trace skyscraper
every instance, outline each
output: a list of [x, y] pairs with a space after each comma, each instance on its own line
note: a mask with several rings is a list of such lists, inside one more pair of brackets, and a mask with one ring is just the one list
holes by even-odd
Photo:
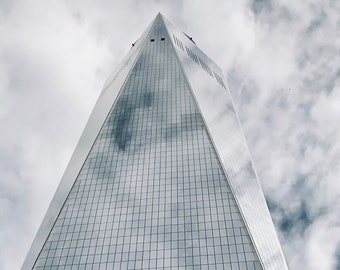
[[220, 68], [198, 48], [191, 37], [176, 29], [159, 13], [156, 18], [132, 47], [129, 53], [113, 75], [106, 83], [87, 124], [25, 261], [22, 269], [233, 269], [287, 269], [277, 236], [259, 183], [257, 179], [223, 74]]

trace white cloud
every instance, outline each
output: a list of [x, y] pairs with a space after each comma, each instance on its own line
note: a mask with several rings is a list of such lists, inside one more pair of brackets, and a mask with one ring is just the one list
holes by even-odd
[[292, 269], [335, 269], [335, 253], [340, 239], [329, 236], [338, 232], [338, 222], [324, 222], [331, 218], [339, 221], [339, 185], [337, 180], [339, 176], [339, 142], [340, 134], [336, 118], [340, 119], [338, 107], [340, 100], [338, 93], [339, 61], [335, 42], [337, 17], [335, 10], [339, 11], [339, 5], [329, 2], [314, 1], [313, 3], [289, 2], [273, 5], [270, 11], [266, 10], [256, 16], [256, 27], [259, 31], [258, 47], [254, 49], [253, 56], [249, 61], [241, 61], [232, 66], [231, 88], [235, 95], [241, 118], [259, 176], [269, 200], [275, 204], [274, 217], [277, 225], [284, 231], [280, 232], [287, 260]]

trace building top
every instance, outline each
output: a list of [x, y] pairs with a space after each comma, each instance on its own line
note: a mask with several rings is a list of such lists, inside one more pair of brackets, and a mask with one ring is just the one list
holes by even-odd
[[[158, 94], [146, 89], [153, 88], [163, 91], [168, 103], [157, 104], [158, 115], [149, 117], [158, 125], [169, 124], [155, 133], [157, 145], [161, 138], [157, 137], [163, 134], [163, 151], [169, 151], [166, 143], [175, 144], [171, 139], [182, 130], [185, 134], [199, 130], [204, 126], [204, 132], [198, 135], [216, 155], [216, 160], [220, 165], [217, 170], [224, 173], [225, 179], [217, 184], [227, 188], [235, 207], [231, 202], [230, 207], [235, 208], [235, 215], [242, 217], [239, 222], [240, 233], [245, 228], [263, 269], [288, 269], [260, 186], [243, 135], [222, 70], [196, 46], [191, 37], [178, 30], [159, 13], [144, 33], [134, 44], [126, 57], [106, 83], [65, 172], [63, 177], [25, 261], [22, 269], [32, 269], [43, 247], [54, 234], [59, 219], [67, 215], [67, 203], [77, 191], [77, 185], [84, 169], [89, 165], [92, 154], [102, 150], [100, 141], [112, 140], [117, 155], [130, 149], [140, 149], [140, 144], [133, 144], [132, 138], [141, 139], [147, 136], [136, 136], [126, 129], [134, 129], [129, 124], [132, 118], [131, 114], [135, 113], [137, 117], [142, 114], [149, 115], [153, 102], [163, 102]], [[172, 91], [179, 99], [188, 98], [188, 105], [179, 105], [177, 112], [171, 106], [171, 119], [164, 109], [170, 101], [175, 106], [180, 102], [167, 95]], [[130, 101], [128, 91], [133, 91], [132, 84], [139, 91], [146, 91], [135, 97]], [[101, 134], [107, 129], [111, 129], [110, 138]], [[131, 105], [134, 101], [142, 100], [142, 105]], [[123, 116], [115, 116], [115, 110], [123, 112]], [[182, 88], [189, 89], [187, 94], [182, 94]], [[152, 124], [147, 121], [144, 128], [148, 128]], [[150, 76], [149, 72], [154, 72], [158, 76]], [[147, 66], [148, 61], [157, 66]], [[130, 158], [134, 157], [135, 152], [130, 152]], [[175, 76], [173, 81], [167, 76]], [[149, 150], [142, 155], [150, 155]], [[179, 169], [169, 173], [178, 173]], [[146, 120], [140, 119], [141, 124]], [[225, 187], [221, 184], [225, 181]], [[237, 226], [231, 222], [231, 226]]]

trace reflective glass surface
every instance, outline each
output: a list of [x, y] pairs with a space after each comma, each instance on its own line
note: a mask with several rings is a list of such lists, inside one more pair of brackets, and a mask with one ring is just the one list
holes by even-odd
[[85, 162], [70, 192], [34, 266], [35, 269], [231, 269], [262, 269], [248, 233], [209, 134], [178, 59], [163, 23], [162, 19], [158, 16], [147, 38], [140, 54], [118, 98], [105, 121]]
[[63, 176], [57, 190], [40, 226], [23, 264], [22, 270], [31, 269], [56, 220], [61, 209], [71, 189], [98, 134], [121, 88], [135, 63], [144, 42], [146, 35], [148, 35], [152, 23], [137, 41], [122, 62], [117, 68], [115, 72], [108, 78], [87, 123]]
[[165, 18], [164, 20], [168, 31], [185, 74], [190, 84], [193, 94], [197, 102], [211, 139], [217, 153], [238, 206], [243, 217], [264, 269], [274, 269], [279, 270], [288, 269], [280, 245], [265, 199], [254, 169], [244, 136], [235, 111], [230, 93], [223, 76], [221, 69], [192, 42], [188, 36], [177, 30]]

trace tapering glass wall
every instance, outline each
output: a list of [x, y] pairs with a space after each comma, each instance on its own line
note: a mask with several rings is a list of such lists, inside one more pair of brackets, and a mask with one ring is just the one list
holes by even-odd
[[35, 265], [36, 269], [54, 269], [58, 268], [81, 269], [200, 269], [262, 269], [215, 151], [199, 111], [163, 24], [159, 21], [153, 25], [137, 61], [106, 120], [77, 178]]

